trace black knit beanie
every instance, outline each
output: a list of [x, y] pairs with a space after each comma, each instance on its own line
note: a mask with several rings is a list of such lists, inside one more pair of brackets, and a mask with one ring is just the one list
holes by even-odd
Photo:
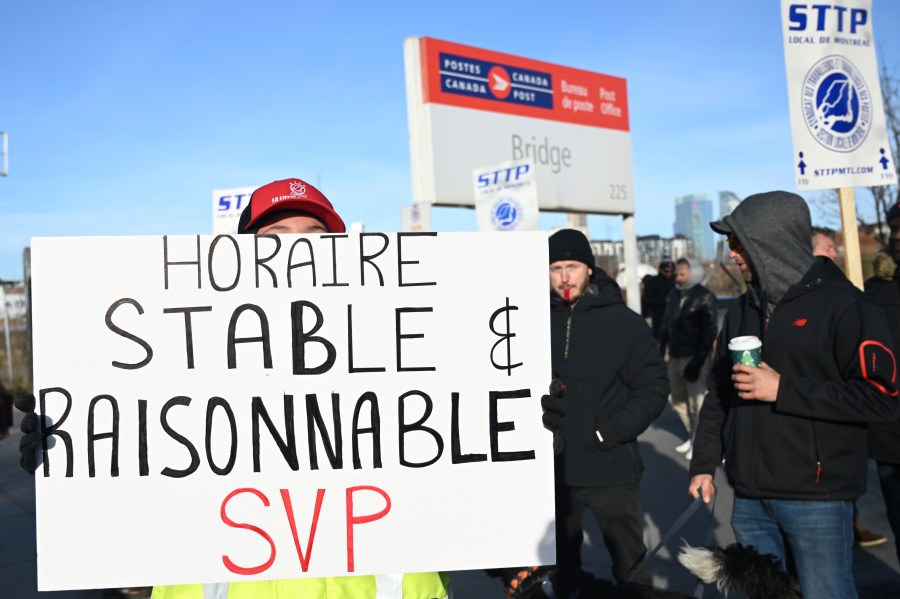
[[590, 268], [595, 268], [594, 256], [589, 242], [585, 235], [578, 230], [570, 229], [563, 229], [558, 231], [549, 237], [549, 263], [567, 260], [582, 262]]
[[885, 216], [885, 220], [888, 224], [891, 219], [895, 218], [900, 216], [900, 203], [893, 204], [888, 210]]

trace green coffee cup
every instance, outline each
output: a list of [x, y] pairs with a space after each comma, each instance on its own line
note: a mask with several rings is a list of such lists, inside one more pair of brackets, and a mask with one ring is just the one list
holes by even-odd
[[728, 347], [734, 364], [742, 364], [758, 368], [761, 362], [761, 340], [755, 336], [741, 336], [733, 338], [729, 341]]

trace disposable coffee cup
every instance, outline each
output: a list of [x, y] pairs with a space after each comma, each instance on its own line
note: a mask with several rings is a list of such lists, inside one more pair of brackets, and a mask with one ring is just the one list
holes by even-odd
[[758, 368], [761, 363], [761, 340], [755, 336], [741, 336], [733, 338], [729, 341], [728, 347], [734, 364], [742, 364]]

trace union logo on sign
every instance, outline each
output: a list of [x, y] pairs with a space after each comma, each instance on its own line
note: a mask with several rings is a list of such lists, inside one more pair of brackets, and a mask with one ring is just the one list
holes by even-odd
[[491, 217], [492, 223], [498, 230], [505, 231], [514, 230], [519, 224], [522, 218], [522, 205], [514, 198], [509, 196], [505, 196], [498, 199], [494, 204], [491, 211]]
[[838, 152], [851, 152], [862, 144], [871, 128], [872, 108], [870, 92], [867, 84], [857, 68], [845, 57], [834, 55], [823, 58], [810, 69], [804, 81], [802, 97], [804, 120], [810, 132], [821, 145]]

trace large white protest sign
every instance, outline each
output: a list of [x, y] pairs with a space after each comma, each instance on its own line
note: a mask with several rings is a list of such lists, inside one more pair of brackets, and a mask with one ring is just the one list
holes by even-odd
[[539, 230], [539, 211], [537, 193], [535, 182], [535, 170], [533, 161], [508, 161], [497, 165], [476, 169], [473, 174], [476, 214], [479, 231], [520, 231]]
[[891, 150], [887, 136], [876, 56], [871, 0], [834, 0], [828, 3], [814, 4], [781, 0], [786, 65], [794, 152], [793, 163], [797, 185], [800, 190], [895, 184], [896, 177]]
[[446, 570], [551, 563], [555, 560], [551, 434], [542, 427], [539, 398], [550, 381], [546, 235], [539, 233], [417, 233], [290, 236], [207, 236], [34, 239], [32, 244], [35, 389], [47, 436], [36, 475], [39, 590]]

